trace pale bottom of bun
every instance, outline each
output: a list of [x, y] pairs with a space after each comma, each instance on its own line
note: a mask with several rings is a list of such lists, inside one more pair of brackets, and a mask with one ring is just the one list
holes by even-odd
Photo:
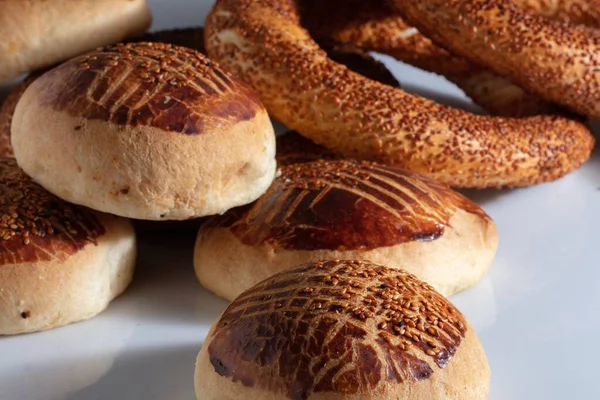
[[[118, 126], [99, 120], [85, 120], [58, 112], [49, 107], [36, 105], [37, 100], [26, 92], [20, 102], [13, 120], [11, 139], [16, 160], [21, 168], [35, 181], [51, 193], [66, 201], [95, 210], [128, 218], [157, 221], [182, 220], [220, 214], [232, 208], [253, 202], [269, 188], [276, 174], [275, 137], [267, 112], [258, 113], [251, 121], [240, 122], [226, 132], [215, 130], [197, 135], [188, 135], [147, 127]], [[28, 103], [35, 103], [28, 110]]]
[[255, 284], [277, 273], [297, 265], [311, 261], [327, 259], [341, 259], [364, 260], [394, 268], [406, 270], [431, 285], [444, 296], [449, 296], [472, 286], [479, 282], [488, 270], [494, 258], [498, 244], [498, 237], [495, 225], [490, 221], [458, 209], [456, 216], [452, 217], [443, 235], [436, 240], [425, 242], [412, 242], [369, 250], [316, 250], [312, 251], [298, 250], [287, 250], [269, 243], [255, 246], [244, 245], [228, 228], [201, 228], [196, 241], [194, 259], [194, 265], [197, 277], [202, 285], [219, 296], [230, 301]]
[[105, 234], [97, 238], [97, 245], [89, 244], [72, 255], [66, 255], [66, 259], [59, 260], [0, 265], [0, 335], [11, 335], [48, 330], [91, 318], [103, 311], [112, 300], [124, 291], [132, 280], [136, 257], [136, 242], [134, 230], [130, 222], [124, 219], [103, 215], [99, 218], [106, 230]]
[[[366, 388], [363, 393], [349, 394], [326, 392], [315, 392], [307, 398], [311, 400], [456, 400], [484, 400], [488, 398], [491, 375], [489, 364], [482, 345], [474, 330], [468, 325], [465, 337], [446, 367], [440, 370], [434, 367], [435, 373], [428, 379], [418, 382], [411, 380], [395, 383], [391, 382], [382, 389], [371, 391]], [[248, 386], [217, 373], [212, 363], [208, 348], [211, 342], [214, 324], [197, 357], [194, 377], [196, 400], [279, 400], [291, 397], [287, 394], [277, 391], [271, 391], [258, 387], [251, 382]], [[224, 375], [228, 374], [223, 370]], [[380, 362], [385, 363], [385, 359]]]

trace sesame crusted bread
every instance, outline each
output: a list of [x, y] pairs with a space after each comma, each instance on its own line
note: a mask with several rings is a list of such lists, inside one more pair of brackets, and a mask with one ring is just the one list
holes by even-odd
[[442, 45], [455, 53], [506, 77], [530, 92], [550, 101], [556, 102], [580, 114], [595, 118], [600, 117], [600, 81], [597, 68], [600, 63], [600, 30], [582, 25], [566, 24], [551, 20], [527, 11], [508, 0], [429, 0], [416, 2], [412, 0], [390, 0], [391, 4], [412, 24], [435, 42]]
[[[373, 163], [344, 160], [313, 160], [307, 155], [304, 162], [288, 164], [291, 159], [284, 151], [277, 154], [282, 160], [278, 176], [267, 192], [255, 204], [234, 209], [222, 215], [210, 218], [200, 228], [195, 247], [194, 263], [196, 274], [203, 286], [226, 299], [231, 300], [250, 287], [276, 273], [308, 261], [334, 258], [368, 260], [394, 268], [407, 270], [448, 296], [476, 284], [490, 267], [498, 246], [498, 236], [495, 224], [478, 205], [446, 187], [417, 174]], [[293, 161], [300, 162], [300, 145], [292, 151]], [[301, 141], [288, 134], [284, 148], [294, 141], [301, 145]], [[310, 151], [306, 154], [324, 154]]]
[[73, 59], [46, 73], [29, 86], [17, 105], [12, 123], [12, 142], [16, 159], [25, 172], [49, 191], [68, 201], [101, 211], [132, 218], [151, 220], [183, 220], [221, 213], [233, 207], [250, 203], [267, 190], [275, 175], [275, 135], [270, 119], [256, 94], [196, 50], [167, 44], [142, 42], [111, 46]]
[[508, 80], [451, 53], [435, 44], [415, 28], [405, 22], [387, 0], [303, 0], [300, 9], [303, 24], [316, 40], [333, 40], [340, 43], [353, 45], [366, 50], [379, 52], [416, 67], [445, 77], [464, 91], [466, 95], [492, 115], [512, 117], [520, 117], [563, 112], [559, 107], [527, 92]]
[[476, 400], [487, 399], [490, 381], [490, 370], [484, 350], [476, 334], [458, 310], [428, 285], [404, 271], [358, 261], [320, 261], [302, 265], [276, 275], [256, 285], [235, 299], [211, 328], [197, 358], [195, 376], [196, 395], [198, 400], [267, 400], [282, 399], [305, 400]]
[[90, 318], [104, 310], [108, 303], [125, 290], [133, 275], [136, 252], [135, 234], [131, 225], [126, 219], [99, 213], [67, 203], [52, 195], [36, 184], [18, 168], [14, 159], [1, 158], [0, 166], [0, 336], [46, 330]]
[[41, 0], [17, 1], [0, 1], [0, 77], [0, 82], [6, 81], [25, 73], [50, 66], [98, 47], [118, 42], [128, 37], [142, 34], [151, 25], [151, 12], [145, 0], [98, 0], [90, 1], [68, 0], [55, 0], [51, 1]]
[[578, 24], [586, 25], [592, 27], [600, 28], [600, 0], [511, 0], [516, 5], [522, 7], [527, 10], [534, 12], [547, 18]]
[[522, 186], [555, 180], [576, 169], [589, 158], [595, 140], [584, 124], [559, 116], [540, 116], [518, 119], [474, 115], [464, 111], [440, 105], [428, 100], [368, 79], [331, 60], [301, 25], [296, 0], [218, 0], [205, 22], [205, 44], [208, 54], [253, 87], [272, 116], [311, 140], [347, 157], [375, 161], [424, 174], [434, 179], [455, 187], [483, 187]]

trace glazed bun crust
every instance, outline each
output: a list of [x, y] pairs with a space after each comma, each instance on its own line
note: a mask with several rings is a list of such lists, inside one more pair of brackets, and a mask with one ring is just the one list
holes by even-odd
[[429, 286], [406, 272], [357, 261], [325, 261], [305, 264], [274, 276], [253, 287], [234, 300], [212, 327], [197, 358], [195, 378], [197, 398], [203, 400], [266, 399], [337, 400], [404, 399], [487, 399], [490, 380], [490, 372], [485, 353], [475, 333], [457, 309]]
[[[203, 286], [230, 301], [248, 288], [274, 274], [296, 265], [314, 260], [339, 258], [344, 259], [369, 260], [390, 267], [407, 270], [448, 296], [477, 283], [490, 267], [498, 246], [498, 234], [494, 223], [479, 206], [445, 186], [414, 173], [372, 163], [346, 160], [324, 160], [285, 165], [290, 160], [301, 161], [301, 153], [282, 153], [278, 156], [284, 160], [278, 176], [265, 195], [252, 205], [231, 210], [223, 215], [211, 217], [200, 229], [196, 243], [194, 261], [196, 273]], [[291, 137], [279, 148], [284, 148], [293, 142], [307, 147], [311, 145]]]
[[127, 220], [93, 211], [67, 203], [48, 193], [23, 173], [12, 159], [0, 159], [0, 166], [0, 319], [0, 336], [45, 330], [90, 318], [101, 312], [111, 300], [123, 292], [130, 282], [133, 274], [136, 254], [136, 242], [133, 228]]
[[74, 59], [46, 73], [29, 86], [17, 105], [12, 126], [12, 143], [18, 164], [47, 190], [68, 201], [101, 211], [131, 218], [153, 220], [183, 220], [221, 213], [231, 208], [254, 201], [268, 188], [275, 174], [275, 137], [271, 121], [255, 93], [222, 70], [210, 60], [192, 49], [167, 44], [142, 42], [109, 47]]
[[3, 39], [0, 43], [0, 82], [9, 80], [21, 74], [50, 66], [98, 47], [118, 42], [128, 37], [142, 34], [151, 24], [151, 12], [145, 0], [96, 0], [92, 1], [60, 0], [47, 1], [41, 0], [0, 2], [0, 35]]

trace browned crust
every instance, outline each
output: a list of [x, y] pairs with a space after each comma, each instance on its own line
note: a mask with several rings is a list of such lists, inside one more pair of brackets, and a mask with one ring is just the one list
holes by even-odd
[[39, 99], [40, 103], [85, 119], [97, 119], [111, 122], [118, 125], [155, 127], [165, 131], [182, 133], [191, 135], [212, 131], [217, 121], [227, 121], [235, 123], [252, 119], [263, 107], [255, 93], [222, 70], [213, 62], [195, 50], [162, 43], [143, 42], [110, 46], [71, 60], [50, 71], [34, 82], [37, 91], [44, 94]]
[[576, 169], [589, 158], [594, 142], [593, 136], [582, 123], [557, 116], [543, 116], [515, 119], [481, 116], [450, 108], [367, 79], [330, 60], [300, 25], [295, 0], [218, 0], [207, 20], [205, 44], [210, 55], [258, 91], [263, 102], [272, 116], [311, 140], [349, 158], [366, 159], [418, 172], [455, 187], [480, 187], [523, 186], [555, 180]]
[[490, 219], [479, 206], [445, 186], [413, 173], [372, 163], [343, 160], [321, 160], [281, 166], [279, 174], [267, 192], [254, 204], [229, 211], [223, 215], [211, 218], [202, 228], [229, 227], [234, 235], [243, 243], [250, 246], [259, 246], [268, 243], [275, 247], [290, 250], [368, 250], [415, 241], [431, 241], [440, 237], [458, 208], [486, 219]]
[[352, 44], [361, 48], [386, 54], [418, 68], [444, 76], [459, 87], [477, 104], [493, 115], [519, 117], [565, 112], [561, 107], [532, 95], [509, 81], [493, 73], [449, 52], [435, 44], [404, 21], [400, 15], [384, 0], [332, 0], [328, 1], [308, 0], [302, 2], [302, 22], [317, 40], [331, 39], [341, 43]]
[[530, 92], [550, 101], [556, 102], [580, 114], [592, 117], [600, 117], [600, 84], [597, 67], [600, 63], [600, 31], [585, 26], [560, 23], [528, 12], [506, 0], [430, 0], [417, 2], [409, 0], [392, 0], [391, 2], [406, 19], [435, 42], [472, 61], [506, 77]]
[[85, 246], [96, 241], [99, 237], [105, 233], [105, 229], [91, 211], [68, 203], [52, 195], [35, 183], [18, 168], [15, 159], [2, 158], [0, 164], [0, 265], [27, 263], [39, 261], [62, 260], [80, 250]]
[[521, 6], [526, 9], [548, 18], [578, 24], [586, 25], [592, 27], [600, 27], [600, 0], [513, 0], [514, 4]]
[[[10, 139], [10, 129], [15, 108], [21, 96], [33, 81], [43, 74], [47, 69], [32, 73], [12, 90], [7, 97], [0, 108], [0, 157], [14, 157]], [[147, 33], [135, 39], [128, 40], [127, 43], [142, 42], [157, 42], [171, 44], [186, 47], [205, 53], [204, 44], [204, 31], [202, 27], [166, 30], [151, 33]]]
[[406, 272], [358, 261], [327, 261], [309, 263], [278, 274], [246, 291], [231, 304], [217, 322], [208, 346], [208, 355], [216, 373], [247, 386], [261, 388], [274, 392], [282, 391], [291, 399], [309, 399], [314, 393], [331, 392], [342, 394], [366, 394], [383, 386], [427, 380], [439, 369], [446, 367], [461, 344], [468, 327], [464, 318], [456, 308], [429, 286]]

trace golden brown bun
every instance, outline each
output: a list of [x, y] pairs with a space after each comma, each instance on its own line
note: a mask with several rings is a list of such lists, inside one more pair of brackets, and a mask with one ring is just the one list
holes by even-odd
[[16, 159], [25, 172], [49, 191], [68, 201], [101, 211], [131, 218], [153, 220], [183, 220], [222, 213], [230, 208], [252, 202], [267, 190], [275, 174], [275, 136], [270, 119], [255, 93], [222, 70], [210, 60], [192, 49], [159, 43], [133, 43], [108, 47], [74, 59], [46, 73], [29, 86], [16, 107], [12, 125], [12, 142]]
[[561, 117], [548, 116], [514, 119], [475, 115], [456, 109], [450, 108], [368, 79], [331, 60], [300, 25], [296, 1], [277, 0], [263, 1], [241, 0], [217, 0], [205, 24], [205, 44], [208, 54], [257, 90], [263, 102], [273, 117], [315, 142], [349, 158], [366, 159], [421, 173], [454, 187], [479, 187], [522, 186], [555, 180], [576, 169], [589, 158], [594, 142], [593, 136], [582, 123]]
[[19, 169], [13, 159], [0, 158], [0, 335], [9, 335], [46, 330], [90, 318], [103, 311], [110, 301], [123, 292], [132, 279], [136, 254], [136, 242], [133, 227], [126, 219], [99, 213], [67, 203], [50, 194], [36, 184]]
[[89, 1], [67, 0], [33, 0], [29, 1], [0, 1], [0, 82], [6, 81], [23, 73], [47, 67], [96, 48], [121, 41], [130, 36], [138, 35], [146, 30], [151, 24], [151, 12], [145, 0], [99, 0]]
[[497, 230], [493, 222], [478, 205], [444, 186], [416, 174], [372, 163], [343, 160], [327, 160], [285, 165], [281, 166], [278, 176], [267, 192], [252, 205], [231, 210], [223, 215], [212, 217], [200, 228], [195, 247], [194, 263], [197, 276], [203, 286], [229, 301], [250, 287], [274, 274], [296, 265], [315, 260], [340, 258], [372, 261], [394, 268], [407, 270], [448, 296], [475, 284], [482, 278], [492, 263], [498, 244]]
[[230, 305], [212, 327], [197, 358], [195, 376], [196, 397], [200, 400], [265, 400], [284, 399], [315, 400], [424, 400], [441, 399], [482, 400], [487, 398], [490, 380], [490, 370], [484, 350], [475, 333], [458, 310], [429, 286], [406, 272], [358, 261], [324, 261], [301, 265], [264, 281], [245, 292]]
[[586, 26], [558, 22], [536, 15], [505, 0], [427, 0], [423, 1], [403, 0], [390, 1], [405, 18], [409, 22], [435, 42], [452, 51], [507, 78], [534, 94], [567, 107], [577, 113], [595, 118], [600, 117], [600, 82], [594, 69], [596, 65], [600, 65], [600, 31]]
[[[13, 114], [19, 99], [28, 87], [35, 79], [43, 74], [47, 70], [40, 70], [34, 72], [13, 88], [3, 103], [0, 108], [0, 157], [14, 157], [10, 140], [10, 132]], [[205, 53], [203, 42], [203, 28], [198, 27], [196, 28], [190, 28], [158, 31], [151, 33], [147, 33], [139, 37], [133, 39], [127, 40], [128, 43], [135, 42], [156, 42], [172, 44], [191, 48], [201, 52]]]

